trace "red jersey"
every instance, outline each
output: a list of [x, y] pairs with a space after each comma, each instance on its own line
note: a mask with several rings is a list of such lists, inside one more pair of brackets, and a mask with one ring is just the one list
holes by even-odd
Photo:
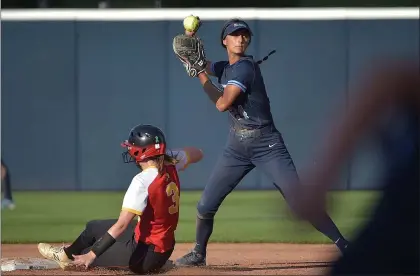
[[176, 166], [172, 165], [165, 165], [163, 174], [159, 175], [157, 168], [152, 167], [145, 170], [134, 177], [125, 195], [123, 203], [122, 209], [139, 215], [140, 217], [135, 229], [135, 238], [137, 242], [142, 242], [146, 244], [154, 244], [156, 252], [163, 253], [173, 248], [175, 243], [175, 232], [179, 218], [180, 184], [177, 170], [185, 168], [188, 164], [188, 157], [184, 151], [180, 151], [175, 154], [179, 162]]

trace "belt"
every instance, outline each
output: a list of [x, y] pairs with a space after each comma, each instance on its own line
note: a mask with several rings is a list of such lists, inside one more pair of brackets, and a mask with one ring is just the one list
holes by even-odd
[[236, 135], [244, 137], [257, 137], [267, 133], [271, 133], [275, 129], [273, 125], [269, 125], [261, 128], [255, 129], [244, 128], [236, 126], [232, 126], [231, 128], [235, 133]]

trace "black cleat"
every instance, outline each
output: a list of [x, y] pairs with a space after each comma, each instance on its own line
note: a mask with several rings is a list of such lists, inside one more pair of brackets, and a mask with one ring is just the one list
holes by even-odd
[[206, 264], [206, 256], [203, 254], [193, 250], [191, 252], [176, 260], [175, 265], [179, 267], [199, 266], [205, 266]]

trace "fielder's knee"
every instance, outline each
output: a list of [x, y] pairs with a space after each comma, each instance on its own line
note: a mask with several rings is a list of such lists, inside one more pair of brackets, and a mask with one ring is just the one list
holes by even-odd
[[209, 206], [202, 203], [202, 201], [198, 201], [200, 202], [197, 205], [197, 217], [201, 219], [213, 219], [215, 215], [216, 211], [212, 210]]

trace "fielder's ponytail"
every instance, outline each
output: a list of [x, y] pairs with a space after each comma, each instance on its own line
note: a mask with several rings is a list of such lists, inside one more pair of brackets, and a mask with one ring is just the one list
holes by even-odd
[[269, 53], [267, 54], [269, 55], [267, 55], [262, 59], [258, 61], [257, 60], [257, 64], [261, 64], [262, 62], [267, 60], [269, 56], [277, 52], [275, 51], [277, 50], [273, 50]]

